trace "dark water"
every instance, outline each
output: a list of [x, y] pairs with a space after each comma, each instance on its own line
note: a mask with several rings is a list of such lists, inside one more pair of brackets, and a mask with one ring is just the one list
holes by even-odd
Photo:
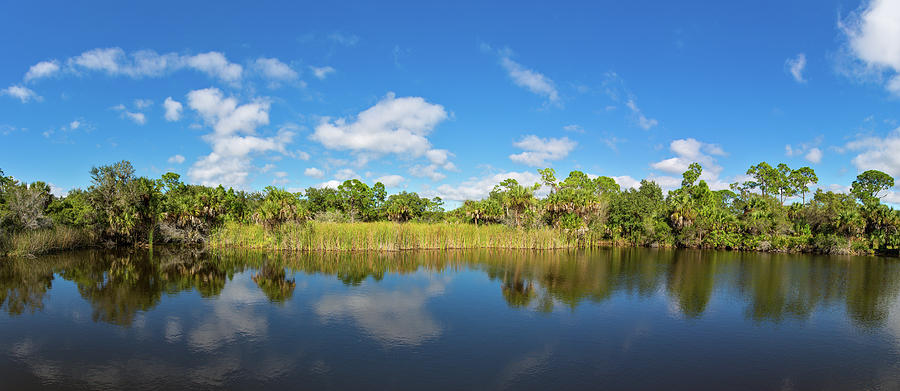
[[618, 249], [583, 252], [511, 252], [491, 251], [370, 254], [286, 255], [255, 253], [196, 254], [181, 252], [84, 252], [0, 263], [0, 389], [208, 389], [212, 388], [345, 389], [643, 389], [815, 390], [900, 389], [900, 261], [894, 259]]

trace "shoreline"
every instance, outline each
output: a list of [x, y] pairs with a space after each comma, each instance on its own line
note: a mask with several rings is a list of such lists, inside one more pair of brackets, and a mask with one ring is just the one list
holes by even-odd
[[[362, 252], [390, 252], [491, 249], [502, 250], [563, 250], [605, 248], [646, 248], [727, 251], [748, 253], [873, 256], [898, 257], [898, 251], [855, 250], [850, 243], [837, 251], [825, 251], [815, 248], [811, 237], [786, 236], [757, 237], [760, 245], [756, 248], [682, 246], [666, 243], [632, 243], [623, 239], [602, 239], [599, 234], [589, 232], [579, 235], [552, 228], [525, 229], [494, 225], [475, 226], [462, 224], [365, 222], [351, 223], [308, 222], [288, 224], [267, 228], [257, 224], [226, 223], [198, 241], [194, 242], [172, 240], [157, 242], [155, 246], [217, 250], [234, 249], [269, 251], [284, 253]], [[40, 256], [84, 249], [113, 249], [136, 248], [152, 249], [154, 245], [143, 243], [120, 244], [112, 246], [103, 243], [87, 231], [54, 229], [45, 231], [14, 234], [10, 236], [12, 246], [0, 253], [0, 258], [34, 258]]]

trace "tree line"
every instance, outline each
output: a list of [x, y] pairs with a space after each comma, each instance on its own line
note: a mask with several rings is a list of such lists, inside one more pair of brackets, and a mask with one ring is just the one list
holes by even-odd
[[[831, 253], [896, 252], [900, 244], [900, 212], [880, 202], [895, 181], [890, 175], [876, 170], [863, 171], [852, 184], [849, 194], [809, 189], [819, 181], [814, 170], [809, 167], [793, 169], [782, 163], [774, 167], [763, 161], [746, 171], [751, 180], [732, 184], [727, 190], [712, 190], [702, 178], [702, 165], [693, 162], [683, 174], [681, 186], [664, 194], [658, 183], [644, 179], [637, 188], [622, 189], [611, 177], [592, 177], [580, 171], [572, 171], [562, 180], [552, 168], [538, 170], [542, 181], [525, 185], [513, 179], [502, 180], [485, 199], [465, 201], [460, 207], [448, 211], [439, 197], [429, 198], [407, 191], [388, 195], [382, 182], [369, 185], [357, 179], [346, 180], [336, 188], [309, 188], [298, 193], [271, 186], [256, 192], [188, 184], [176, 173], [167, 173], [156, 179], [137, 176], [131, 162], [123, 161], [91, 169], [89, 188], [72, 190], [65, 197], [55, 197], [45, 182], [22, 183], [0, 172], [0, 237], [28, 231], [46, 230], [61, 226], [90, 231], [102, 242], [110, 245], [161, 242], [203, 242], [210, 232], [228, 222], [261, 225], [268, 228], [309, 221], [350, 223], [380, 221], [467, 224], [501, 224], [520, 229], [550, 227], [585, 240], [586, 246], [601, 243], [774, 251], [810, 251]], [[546, 196], [538, 198], [537, 194], [543, 187]]]

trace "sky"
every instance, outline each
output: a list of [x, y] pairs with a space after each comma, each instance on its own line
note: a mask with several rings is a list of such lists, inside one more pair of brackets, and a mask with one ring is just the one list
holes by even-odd
[[[527, 2], [267, 2], [93, 2], [83, 6], [60, 1], [5, 2], [0, 17], [0, 80], [0, 169], [22, 181], [48, 181], [57, 194], [89, 186], [91, 167], [129, 159], [140, 176], [158, 177], [169, 171], [181, 174], [185, 182], [257, 190], [273, 185], [295, 191], [314, 186], [331, 186], [350, 178], [384, 183], [390, 192], [409, 191], [454, 202], [484, 197], [499, 180], [510, 177], [526, 183], [538, 181], [538, 168], [553, 167], [562, 178], [571, 170], [612, 177], [625, 188], [647, 178], [670, 190], [680, 185], [681, 174], [692, 161], [704, 165], [703, 178], [716, 190], [746, 179], [746, 168], [762, 161], [815, 168], [822, 189], [844, 191], [860, 171], [878, 169], [900, 177], [900, 0], [842, 1], [665, 2], [637, 0], [629, 1]], [[900, 203], [900, 188], [894, 188], [885, 201]]]

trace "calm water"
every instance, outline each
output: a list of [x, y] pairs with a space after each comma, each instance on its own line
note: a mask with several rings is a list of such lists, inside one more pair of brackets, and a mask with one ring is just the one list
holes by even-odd
[[291, 389], [780, 389], [900, 389], [900, 261], [893, 259], [617, 249], [582, 252], [512, 252], [490, 251], [375, 254], [283, 255], [256, 253], [199, 254], [180, 252], [84, 252], [0, 263], [0, 388], [12, 390], [46, 387], [80, 389], [184, 389], [285, 387]]

